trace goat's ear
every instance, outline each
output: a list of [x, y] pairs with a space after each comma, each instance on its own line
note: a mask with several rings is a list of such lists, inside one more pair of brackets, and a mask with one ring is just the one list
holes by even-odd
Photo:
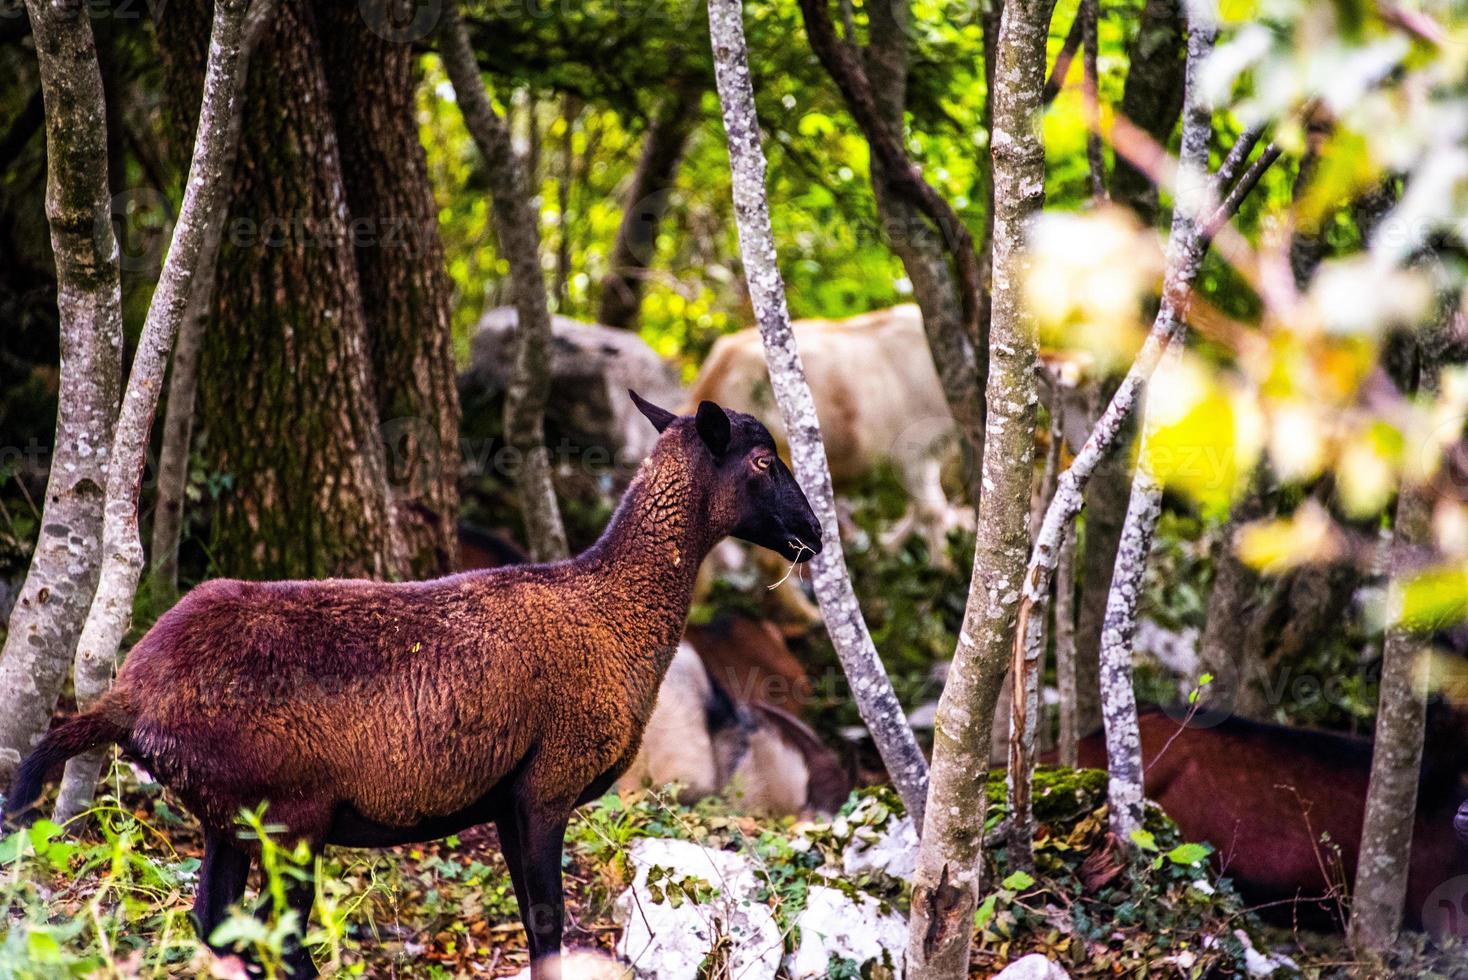
[[724, 409], [715, 403], [706, 400], [699, 403], [695, 423], [698, 434], [716, 458], [722, 457], [728, 449], [731, 439], [731, 427], [729, 418]]
[[653, 425], [658, 432], [662, 432], [677, 418], [675, 414], [655, 405], [643, 398], [630, 388], [628, 392], [633, 402], [639, 410]]

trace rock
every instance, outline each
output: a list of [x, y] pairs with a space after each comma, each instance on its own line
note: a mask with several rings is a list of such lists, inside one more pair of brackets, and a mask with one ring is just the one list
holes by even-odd
[[[635, 467], [649, 452], [657, 434], [633, 406], [626, 392], [629, 388], [670, 411], [681, 411], [685, 395], [673, 368], [633, 331], [615, 329], [558, 315], [552, 317], [551, 390], [547, 411], [549, 430], [569, 436], [579, 444], [601, 447], [616, 455], [621, 465]], [[467, 414], [486, 400], [502, 396], [513, 361], [512, 350], [518, 315], [513, 307], [498, 307], [483, 314], [472, 337], [470, 366], [460, 377], [460, 394]]]
[[1032, 953], [1012, 962], [994, 976], [991, 980], [1069, 980], [1069, 975], [1062, 967], [1046, 958], [1043, 954]]
[[867, 964], [887, 966], [891, 976], [902, 976], [908, 933], [906, 918], [891, 910], [883, 911], [882, 904], [869, 896], [861, 895], [854, 899], [833, 888], [814, 886], [809, 889], [806, 907], [796, 919], [800, 940], [798, 947], [787, 959], [786, 971], [793, 980], [823, 980], [829, 975], [832, 958], [856, 962], [864, 976], [868, 975]]
[[899, 880], [910, 881], [916, 869], [918, 844], [918, 836], [910, 817], [893, 817], [880, 828], [857, 827], [852, 839], [843, 852], [842, 866], [846, 876], [853, 877], [864, 873], [881, 872]]
[[[718, 939], [724, 969], [711, 971], [712, 975], [738, 976], [742, 980], [772, 980], [781, 962], [784, 943], [771, 911], [754, 897], [760, 881], [751, 862], [740, 854], [709, 849], [686, 841], [642, 838], [633, 844], [628, 859], [635, 872], [632, 885], [616, 900], [617, 915], [625, 927], [616, 952], [633, 965], [636, 976], [645, 980], [686, 980], [696, 975]], [[663, 894], [680, 891], [679, 884], [699, 892], [698, 901], [680, 894], [677, 906], [668, 898], [655, 902], [648, 875], [654, 868], [653, 885]]]
[[1255, 948], [1248, 933], [1240, 929], [1235, 931], [1234, 935], [1244, 947], [1245, 965], [1249, 976], [1258, 978], [1269, 977], [1279, 970], [1298, 972], [1298, 966], [1289, 956], [1282, 954], [1266, 954]]
[[[561, 960], [561, 980], [630, 980], [633, 976], [633, 968], [597, 950], [574, 950], [563, 953]], [[514, 976], [514, 980], [531, 980], [531, 968], [527, 966]]]

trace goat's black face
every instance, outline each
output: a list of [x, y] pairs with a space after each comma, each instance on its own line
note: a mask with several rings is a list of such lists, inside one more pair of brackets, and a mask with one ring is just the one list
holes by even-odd
[[805, 496], [785, 462], [780, 459], [774, 441], [767, 428], [753, 417], [704, 400], [693, 417], [681, 419], [631, 393], [635, 404], [660, 432], [677, 422], [692, 426], [703, 449], [711, 454], [715, 468], [715, 492], [710, 506], [725, 520], [732, 536], [774, 551], [794, 562], [806, 562], [822, 550], [821, 528]]

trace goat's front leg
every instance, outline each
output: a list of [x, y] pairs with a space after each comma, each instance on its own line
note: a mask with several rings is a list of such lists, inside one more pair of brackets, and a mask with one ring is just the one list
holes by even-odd
[[515, 817], [518, 861], [512, 860], [510, 850], [505, 851], [514, 878], [517, 863], [520, 877], [516, 881], [522, 921], [526, 930], [533, 980], [561, 980], [560, 957], [564, 917], [563, 891], [561, 866], [565, 831], [570, 812], [570, 806], [543, 806], [524, 801], [516, 805]]

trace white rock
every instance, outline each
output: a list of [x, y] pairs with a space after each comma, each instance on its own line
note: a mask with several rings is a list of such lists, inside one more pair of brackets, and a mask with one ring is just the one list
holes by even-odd
[[1033, 953], [1022, 957], [1007, 966], [992, 978], [992, 980], [1069, 980], [1069, 975], [1062, 967], [1046, 958], [1043, 954]]
[[836, 956], [864, 966], [872, 961], [892, 967], [894, 976], [902, 976], [908, 933], [907, 921], [894, 911], [883, 911], [880, 903], [869, 896], [861, 895], [855, 900], [833, 888], [814, 886], [809, 889], [806, 907], [796, 919], [800, 940], [798, 947], [787, 959], [786, 970], [792, 980], [823, 980], [828, 976], [830, 961]]
[[[561, 960], [561, 980], [631, 980], [633, 972], [630, 966], [596, 950], [573, 950], [563, 954]], [[514, 980], [531, 980], [531, 968], [527, 966], [514, 976]]]
[[1244, 947], [1245, 962], [1246, 970], [1251, 977], [1268, 977], [1282, 969], [1298, 973], [1298, 965], [1289, 957], [1283, 954], [1268, 954], [1261, 952], [1255, 948], [1247, 932], [1241, 929], [1235, 931], [1234, 935]]
[[[727, 937], [727, 974], [746, 980], [772, 980], [784, 953], [782, 936], [769, 909], [753, 897], [760, 882], [750, 861], [740, 854], [709, 849], [686, 841], [642, 838], [633, 844], [628, 859], [635, 872], [633, 884], [616, 900], [617, 914], [625, 929], [616, 949], [620, 956], [631, 963], [637, 977], [647, 980], [686, 980], [695, 976], [718, 937]], [[697, 904], [685, 899], [675, 908], [669, 901], [654, 902], [647, 886], [648, 872], [653, 866], [669, 869], [674, 880], [689, 877], [704, 881], [716, 894], [709, 901]]]
[[842, 863], [845, 874], [851, 876], [879, 871], [899, 880], [911, 880], [916, 868], [919, 841], [911, 817], [892, 818], [879, 831], [859, 826], [843, 853]]

